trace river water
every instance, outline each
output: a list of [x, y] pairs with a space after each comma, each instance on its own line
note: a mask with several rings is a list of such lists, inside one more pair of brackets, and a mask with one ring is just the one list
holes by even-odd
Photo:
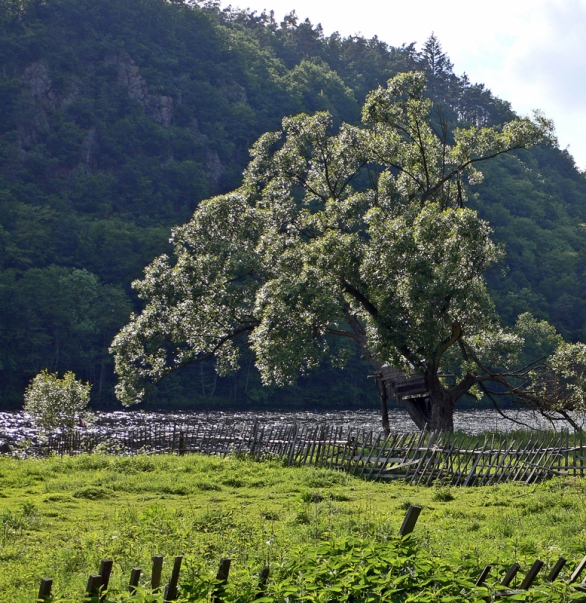
[[[263, 425], [278, 425], [327, 423], [331, 425], [344, 426], [377, 431], [381, 429], [380, 413], [374, 410], [340, 410], [324, 412], [301, 411], [243, 412], [185, 412], [163, 413], [137, 411], [97, 412], [95, 425], [81, 428], [89, 432], [96, 432], [104, 436], [120, 435], [134, 428], [155, 423], [184, 425], [205, 422], [211, 425], [222, 424], [247, 423], [257, 420]], [[472, 434], [478, 434], [487, 431], [504, 432], [521, 429], [551, 429], [553, 424], [531, 410], [505, 410], [508, 420], [492, 409], [481, 410], [459, 410], [454, 413], [455, 429]], [[6, 443], [12, 448], [25, 440], [37, 443], [40, 435], [30, 417], [23, 412], [0, 412], [0, 444]], [[389, 415], [392, 430], [401, 433], [417, 431], [405, 410], [391, 409]], [[556, 422], [555, 429], [569, 428], [568, 423]], [[582, 426], [585, 418], [578, 416], [575, 421]]]

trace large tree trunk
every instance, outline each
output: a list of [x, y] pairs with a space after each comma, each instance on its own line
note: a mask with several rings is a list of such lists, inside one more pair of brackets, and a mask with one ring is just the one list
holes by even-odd
[[447, 391], [441, 383], [437, 374], [437, 369], [434, 367], [429, 367], [424, 375], [427, 387], [428, 387], [430, 396], [431, 418], [428, 428], [431, 430], [437, 430], [454, 432], [453, 416], [455, 404], [455, 400], [448, 390]]
[[403, 400], [403, 403], [407, 412], [412, 420], [420, 430], [429, 429], [432, 421], [431, 405], [428, 397], [422, 397], [413, 399]]
[[[440, 382], [437, 373], [437, 367], [429, 367], [424, 376], [429, 392], [429, 397], [423, 396], [402, 401], [410, 417], [420, 430], [427, 429], [432, 430], [453, 431], [453, 413], [455, 400]], [[371, 365], [378, 377], [376, 378], [377, 386], [381, 400], [381, 411], [383, 428], [386, 434], [390, 434], [390, 427], [388, 415], [388, 400], [394, 396], [391, 384], [385, 377], [385, 372], [393, 371], [392, 367], [388, 367], [374, 357], [369, 349], [366, 334], [356, 315], [347, 312], [346, 316], [353, 333], [353, 338], [358, 344], [363, 354], [364, 359]]]

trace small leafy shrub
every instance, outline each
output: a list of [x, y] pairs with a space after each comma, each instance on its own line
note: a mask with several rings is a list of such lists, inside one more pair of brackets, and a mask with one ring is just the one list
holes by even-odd
[[152, 458], [145, 455], [139, 455], [131, 457], [124, 457], [116, 459], [112, 467], [117, 471], [122, 473], [129, 474], [144, 472], [151, 472], [156, 470], [156, 466]]
[[308, 512], [304, 510], [297, 513], [294, 518], [293, 517], [292, 523], [302, 525], [306, 525], [310, 524], [311, 520], [311, 519]]
[[500, 525], [500, 531], [501, 535], [505, 538], [511, 538], [515, 533], [518, 522], [512, 517], [506, 514], [502, 519]]
[[319, 503], [324, 500], [324, 496], [320, 492], [316, 491], [305, 491], [301, 493], [301, 498], [303, 502], [308, 503]]
[[220, 485], [212, 482], [206, 481], [200, 481], [196, 483], [197, 488], [202, 491], [221, 491], [222, 489]]
[[74, 457], [64, 457], [59, 464], [56, 464], [54, 470], [57, 472], [67, 472], [73, 470], [82, 470], [91, 471], [105, 469], [109, 467], [111, 462], [110, 458], [103, 454], [81, 454]]
[[222, 481], [222, 484], [229, 487], [236, 488], [240, 488], [245, 486], [246, 485], [245, 481], [234, 477], [230, 477]]
[[213, 533], [234, 527], [236, 525], [232, 511], [209, 510], [193, 520], [192, 526], [195, 530], [206, 533]]
[[348, 502], [352, 500], [353, 499], [349, 496], [343, 493], [332, 493], [328, 496], [332, 501], [339, 502]]
[[54, 502], [66, 502], [71, 500], [71, 499], [68, 495], [58, 494], [50, 494], [43, 499], [44, 502], [49, 502], [47, 503]]
[[444, 486], [436, 488], [431, 500], [435, 502], [448, 502], [453, 501], [455, 497], [452, 492], [451, 488]]
[[189, 495], [191, 493], [191, 489], [187, 486], [182, 484], [175, 484], [171, 485], [163, 485], [158, 488], [159, 491], [163, 493], [168, 494], [183, 496]]
[[433, 558], [426, 550], [419, 550], [414, 540], [394, 538], [384, 543], [375, 543], [370, 539], [346, 537], [321, 542], [312, 547], [305, 546], [294, 551], [289, 561], [277, 567], [270, 583], [266, 601], [353, 601], [357, 602], [376, 601], [449, 602], [480, 601], [488, 594], [488, 589], [475, 587], [471, 577], [472, 573], [439, 558]]
[[104, 488], [93, 486], [89, 486], [87, 487], [81, 488], [73, 492], [72, 497], [77, 498], [92, 500], [98, 500], [107, 499], [111, 497], [113, 493], [111, 491]]
[[347, 474], [342, 472], [325, 469], [314, 469], [303, 480], [305, 485], [311, 488], [328, 488], [337, 485], [347, 485], [349, 478]]
[[90, 399], [90, 391], [91, 387], [89, 383], [84, 384], [77, 380], [73, 372], [67, 372], [62, 379], [44, 369], [30, 383], [25, 392], [24, 399], [24, 409], [33, 419], [36, 425], [45, 432], [56, 430], [71, 431], [81, 422], [85, 424], [93, 422], [93, 414], [86, 409]]

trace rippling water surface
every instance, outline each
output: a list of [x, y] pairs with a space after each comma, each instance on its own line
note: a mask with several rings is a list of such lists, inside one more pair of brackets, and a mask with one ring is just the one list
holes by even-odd
[[[352, 426], [359, 429], [376, 430], [381, 429], [380, 414], [374, 410], [340, 410], [324, 412], [301, 411], [271, 412], [186, 412], [164, 413], [128, 411], [97, 413], [97, 423], [86, 431], [110, 435], [126, 433], [129, 429], [155, 423], [166, 423], [189, 424], [205, 421], [210, 424], [218, 424], [251, 422], [257, 419], [264, 424], [281, 425], [296, 422], [302, 424], [313, 424], [326, 422], [338, 426]], [[505, 412], [510, 419], [506, 419], [493, 410], [462, 410], [455, 412], [455, 429], [474, 434], [490, 431], [504, 432], [524, 428], [551, 428], [551, 423], [529, 410], [509, 410]], [[12, 446], [26, 439], [37, 442], [39, 434], [31, 419], [22, 412], [0, 412], [0, 444], [4, 442]], [[416, 428], [405, 411], [394, 409], [389, 412], [391, 429], [398, 432], [414, 432]], [[560, 428], [568, 426], [557, 422], [556, 427]], [[578, 423], [582, 424], [583, 419], [578, 417]]]

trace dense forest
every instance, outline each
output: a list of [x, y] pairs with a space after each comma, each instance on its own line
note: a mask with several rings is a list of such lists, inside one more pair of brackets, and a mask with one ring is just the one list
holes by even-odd
[[[497, 125], [514, 116], [510, 105], [464, 75], [459, 77], [433, 34], [419, 50], [414, 43], [393, 48], [377, 38], [325, 36], [320, 28], [291, 14], [278, 24], [272, 14], [225, 9], [212, 2], [185, 3], [143, 0], [6, 0], [0, 7], [0, 311], [0, 409], [20, 407], [25, 386], [39, 370], [72, 371], [93, 384], [94, 406], [113, 407], [115, 377], [108, 349], [114, 335], [141, 306], [130, 285], [155, 256], [169, 251], [170, 228], [187, 221], [200, 200], [238, 187], [252, 143], [266, 130], [278, 129], [282, 116], [328, 109], [336, 122], [358, 123], [365, 94], [398, 73], [412, 70], [425, 72], [428, 93], [449, 125]], [[568, 340], [586, 339], [586, 179], [567, 152], [548, 146], [502, 156], [482, 166], [485, 180], [474, 188], [470, 203], [494, 226], [494, 239], [506, 247], [506, 262], [488, 276], [498, 310], [509, 325], [525, 310], [551, 322]], [[148, 402], [157, 407], [261, 407], [359, 405], [377, 401], [376, 389], [365, 380], [368, 371], [357, 356], [344, 371], [327, 365], [284, 390], [262, 387], [250, 355], [245, 355], [239, 373], [218, 379], [211, 365], [200, 364], [160, 385]]]

